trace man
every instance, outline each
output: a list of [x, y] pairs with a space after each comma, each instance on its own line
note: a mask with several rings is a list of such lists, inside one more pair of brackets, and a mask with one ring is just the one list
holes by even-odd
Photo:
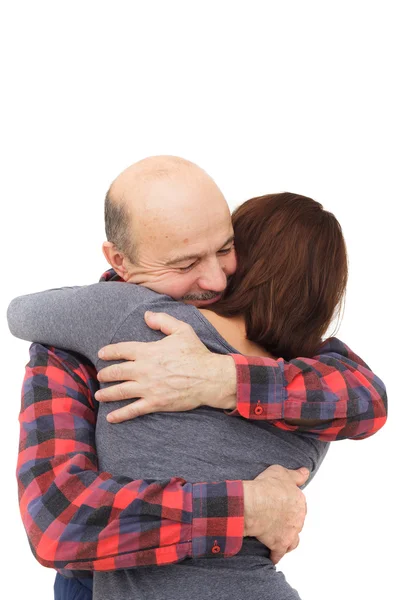
[[[34, 345], [25, 384], [19, 469], [21, 511], [34, 552], [42, 564], [59, 568], [105, 570], [171, 562], [190, 556], [214, 556], [222, 550], [224, 557], [238, 553], [244, 535], [257, 537], [271, 549], [274, 562], [297, 545], [305, 514], [304, 498], [298, 488], [308, 475], [272, 467], [251, 482], [233, 482], [188, 484], [175, 478], [167, 482], [137, 482], [97, 472], [94, 439], [95, 408], [91, 397], [96, 388], [92, 367], [71, 354]], [[103, 380], [131, 379], [135, 381], [102, 391], [96, 399], [142, 398], [118, 412], [116, 421], [159, 410], [189, 410], [202, 403], [233, 410], [231, 416], [271, 420], [283, 428], [301, 427], [320, 439], [363, 438], [384, 425], [386, 395], [382, 384], [347, 347], [326, 349], [326, 356], [299, 364], [215, 355], [207, 352], [190, 329], [163, 315], [149, 318], [148, 324], [172, 336], [151, 345], [152, 367], [142, 362], [151, 358], [149, 349], [137, 344], [107, 348], [104, 358], [135, 358], [135, 362], [107, 368], [99, 377]], [[155, 157], [130, 166], [111, 186], [106, 203], [106, 227], [108, 240], [103, 249], [118, 278], [202, 307], [219, 298], [236, 266], [229, 210], [218, 187], [200, 168], [179, 158]], [[143, 506], [154, 502], [155, 489], [162, 516], [155, 515], [150, 528]], [[168, 491], [193, 508], [188, 514], [167, 505]], [[205, 518], [198, 499], [216, 495], [227, 502], [212, 502]], [[173, 536], [162, 537], [168, 520], [181, 523]], [[217, 544], [209, 541], [216, 537], [221, 540], [221, 520], [227, 523], [226, 531], [233, 532]], [[191, 541], [182, 543], [181, 530], [189, 524], [192, 530]], [[304, 388], [303, 401], [291, 402], [290, 392]], [[136, 524], [143, 513], [148, 531], [140, 531]], [[247, 392], [249, 380], [258, 395]], [[313, 398], [307, 398], [307, 389], [314, 392]], [[240, 377], [237, 388], [236, 369]], [[64, 398], [71, 399], [66, 408]], [[357, 384], [357, 396], [352, 391]]]

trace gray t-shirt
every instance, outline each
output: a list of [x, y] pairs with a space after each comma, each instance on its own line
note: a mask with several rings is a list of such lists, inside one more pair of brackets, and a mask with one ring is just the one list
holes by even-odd
[[[305, 465], [311, 471], [308, 483], [325, 457], [329, 444], [293, 432], [283, 431], [266, 422], [228, 416], [223, 410], [203, 406], [188, 412], [154, 413], [115, 426], [107, 422], [105, 415], [128, 402], [100, 403], [96, 431], [96, 440], [100, 469], [135, 479], [151, 479], [164, 480], [176, 476], [191, 482], [253, 479], [273, 463], [293, 470]], [[18, 298], [11, 303], [8, 313], [10, 330], [18, 337], [76, 351], [84, 355], [99, 369], [108, 364], [98, 359], [97, 352], [103, 346], [114, 342], [135, 340], [145, 342], [160, 340], [164, 335], [147, 327], [143, 317], [146, 310], [165, 312], [190, 324], [202, 341], [211, 351], [222, 354], [237, 353], [195, 307], [177, 302], [167, 296], [157, 294], [141, 286], [115, 282], [106, 282], [83, 287], [52, 290]], [[282, 600], [298, 599], [298, 594], [288, 584], [269, 559], [269, 551], [257, 539], [246, 537], [240, 552], [230, 559], [221, 557], [186, 559], [173, 565], [155, 566], [94, 574], [94, 600], [128, 599], [181, 600], [192, 598], [229, 599], [238, 598]]]

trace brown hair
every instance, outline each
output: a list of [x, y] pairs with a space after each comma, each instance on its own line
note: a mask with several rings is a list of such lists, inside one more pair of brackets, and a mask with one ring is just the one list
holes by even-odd
[[340, 225], [333, 214], [324, 210], [321, 204], [307, 197], [286, 192], [257, 197], [249, 200], [237, 208], [232, 215], [238, 261], [238, 267], [230, 281], [224, 298], [209, 308], [224, 316], [244, 315], [248, 339], [258, 343], [275, 356], [289, 360], [296, 357], [310, 357], [316, 354], [336, 309], [342, 307], [348, 274], [346, 246]]

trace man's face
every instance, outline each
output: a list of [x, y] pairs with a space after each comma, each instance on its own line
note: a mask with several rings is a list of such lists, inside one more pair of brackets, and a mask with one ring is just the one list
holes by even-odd
[[135, 217], [134, 234], [137, 241], [137, 262], [129, 265], [129, 275], [125, 280], [143, 286], [189, 304], [202, 307], [217, 301], [227, 286], [227, 278], [236, 271], [236, 258], [233, 242], [233, 231], [229, 209], [226, 202], [217, 186], [209, 179], [192, 182], [188, 181], [159, 181], [151, 184], [139, 213]]

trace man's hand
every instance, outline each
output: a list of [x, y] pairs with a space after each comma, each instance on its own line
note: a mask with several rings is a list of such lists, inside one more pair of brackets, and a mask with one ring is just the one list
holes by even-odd
[[305, 483], [309, 476], [309, 471], [304, 468], [296, 470], [289, 470], [278, 465], [273, 465], [265, 470], [253, 480], [243, 482], [244, 494], [245, 525], [244, 536], [250, 536], [255, 537], [271, 550], [270, 560], [275, 564], [288, 552], [295, 549], [299, 542], [299, 534], [303, 527], [306, 514], [306, 502], [305, 497], [299, 487]]
[[118, 401], [133, 398], [139, 398], [130, 404], [109, 414], [107, 418], [110, 422], [117, 423], [155, 412], [176, 412], [192, 410], [202, 405], [225, 409], [233, 409], [236, 405], [236, 371], [233, 359], [229, 356], [211, 353], [197, 336], [191, 326], [164, 313], [154, 313], [146, 312], [145, 317], [146, 324], [153, 329], [161, 331], [168, 336], [160, 341], [147, 343], [135, 342], [123, 342], [103, 347], [98, 356], [104, 360], [123, 360], [128, 361], [99, 370], [98, 377], [100, 382], [124, 381], [118, 385], [98, 390], [95, 396], [98, 401]]

